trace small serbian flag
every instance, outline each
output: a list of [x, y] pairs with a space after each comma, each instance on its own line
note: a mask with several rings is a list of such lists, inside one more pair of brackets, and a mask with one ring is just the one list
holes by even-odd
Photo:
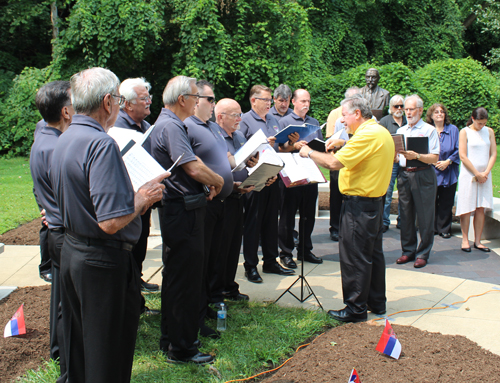
[[395, 359], [399, 359], [401, 351], [401, 345], [394, 332], [387, 318], [385, 322], [385, 327], [381, 337], [376, 347], [376, 350], [389, 356]]
[[25, 304], [22, 304], [8, 323], [5, 327], [4, 332], [4, 338], [25, 334], [26, 334], [26, 330], [24, 317], [23, 306]]
[[359, 376], [355, 368], [353, 368], [349, 379], [348, 383], [361, 383]]

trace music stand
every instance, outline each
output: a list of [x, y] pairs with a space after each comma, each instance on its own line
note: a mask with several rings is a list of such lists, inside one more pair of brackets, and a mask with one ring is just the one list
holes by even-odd
[[[309, 297], [314, 296], [319, 305], [322, 310], [324, 310], [319, 300], [304, 276], [304, 265], [305, 261], [304, 259], [305, 255], [304, 250], [304, 240], [301, 244], [302, 250], [303, 258], [301, 262], [301, 270], [300, 274], [294, 282], [276, 299], [274, 303], [277, 303], [286, 293], [290, 293], [294, 297], [300, 302], [302, 303], [308, 299]], [[300, 281], [300, 298], [291, 291], [294, 285]], [[305, 221], [308, 219], [305, 217], [303, 217], [304, 222], [301, 229], [303, 233], [304, 231]], [[305, 288], [308, 294], [305, 298], [305, 292]]]

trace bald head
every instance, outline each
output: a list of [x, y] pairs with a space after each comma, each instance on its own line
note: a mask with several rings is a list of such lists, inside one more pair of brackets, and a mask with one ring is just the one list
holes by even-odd
[[293, 94], [292, 103], [294, 106], [294, 113], [298, 115], [299, 117], [304, 118], [308, 112], [310, 107], [311, 98], [309, 92], [304, 89], [297, 89]]
[[239, 124], [241, 120], [241, 108], [238, 102], [232, 99], [224, 98], [217, 103], [215, 107], [215, 111], [216, 121], [219, 126], [221, 126], [228, 135], [231, 136], [233, 132], [239, 129]]

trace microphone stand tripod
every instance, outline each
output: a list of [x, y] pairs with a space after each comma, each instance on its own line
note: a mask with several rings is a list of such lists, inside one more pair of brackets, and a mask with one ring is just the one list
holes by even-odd
[[[286, 293], [290, 293], [294, 297], [300, 302], [302, 303], [308, 299], [309, 297], [314, 296], [314, 297], [318, 303], [320, 308], [324, 310], [319, 300], [304, 276], [304, 267], [305, 259], [304, 261], [305, 256], [304, 249], [304, 241], [301, 241], [302, 254], [303, 258], [301, 262], [301, 270], [300, 274], [294, 282], [276, 299], [274, 303], [277, 303]], [[300, 281], [300, 298], [290, 290]], [[307, 219], [305, 216], [303, 219], [304, 223], [302, 225], [301, 232], [304, 233], [305, 222]], [[304, 295], [309, 294], [306, 296]]]

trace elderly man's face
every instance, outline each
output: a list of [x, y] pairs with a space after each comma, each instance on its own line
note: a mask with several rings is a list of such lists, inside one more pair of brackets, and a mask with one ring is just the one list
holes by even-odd
[[209, 120], [212, 116], [215, 105], [215, 99], [210, 102], [208, 101], [207, 97], [211, 97], [214, 98], [214, 93], [212, 89], [208, 86], [204, 86], [203, 91], [200, 92], [200, 96], [207, 96], [205, 97], [200, 97], [199, 102], [196, 108], [196, 116], [205, 122]]
[[282, 115], [284, 115], [287, 111], [289, 107], [290, 102], [290, 98], [286, 98], [286, 99], [280, 96], [278, 98], [274, 98], [275, 107], [278, 112]]
[[405, 110], [407, 121], [410, 126], [414, 126], [420, 119], [423, 112], [423, 108], [419, 107], [417, 107], [417, 100], [413, 98], [411, 98], [406, 101], [405, 106]]
[[141, 121], [151, 114], [150, 107], [151, 103], [152, 103], [149, 92], [146, 87], [142, 86], [138, 86], [133, 89], [137, 93], [137, 97], [129, 102], [127, 102], [127, 106], [126, 111], [134, 121]]
[[391, 112], [394, 117], [400, 118], [403, 116], [404, 110], [404, 105], [403, 100], [402, 100], [395, 102], [391, 107]]
[[[199, 99], [199, 97], [195, 96], [186, 96], [185, 101], [184, 108], [185, 110], [188, 114], [188, 116], [191, 116], [195, 114], [195, 109], [198, 103]], [[196, 86], [194, 82], [190, 85], [190, 94], [195, 95], [199, 94]]]
[[345, 129], [347, 133], [354, 133], [355, 129], [357, 126], [356, 110], [353, 111], [353, 113], [350, 113], [347, 106], [343, 104], [342, 109], [342, 113], [341, 122], [345, 125]]
[[378, 72], [374, 71], [367, 71], [365, 75], [366, 86], [367, 85], [371, 90], [375, 89], [379, 81], [379, 76]]
[[233, 105], [229, 106], [222, 111], [220, 123], [222, 128], [228, 133], [232, 133], [240, 128], [239, 125], [242, 119], [241, 116], [241, 107], [236, 103]]
[[304, 90], [300, 90], [296, 92], [295, 99], [292, 100], [294, 106], [294, 110], [297, 115], [303, 118], [305, 117], [309, 110], [311, 100], [309, 92], [308, 92]]

